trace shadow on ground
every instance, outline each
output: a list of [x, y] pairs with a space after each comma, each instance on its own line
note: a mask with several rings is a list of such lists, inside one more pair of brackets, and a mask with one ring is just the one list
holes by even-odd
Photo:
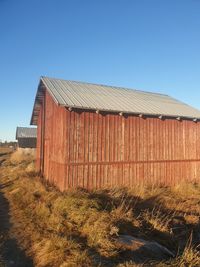
[[32, 267], [33, 263], [31, 259], [25, 255], [25, 252], [21, 249], [17, 243], [17, 239], [10, 237], [9, 232], [11, 228], [12, 225], [10, 221], [9, 210], [9, 203], [6, 198], [3, 192], [2, 193], [2, 188], [4, 188], [10, 184], [9, 183], [0, 185], [0, 265], [8, 267]]

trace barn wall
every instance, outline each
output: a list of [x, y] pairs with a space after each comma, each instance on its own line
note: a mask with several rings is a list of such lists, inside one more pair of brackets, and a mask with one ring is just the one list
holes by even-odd
[[134, 116], [128, 116], [126, 117], [113, 114], [108, 114], [104, 115], [91, 112], [71, 112], [62, 107], [57, 106], [49, 95], [46, 93], [45, 126], [44, 167], [43, 175], [51, 182], [58, 186], [61, 190], [77, 186], [89, 188], [96, 188], [108, 186], [128, 186], [133, 187], [135, 183], [168, 184], [174, 184], [184, 180], [195, 180], [200, 178], [200, 124], [190, 121], [162, 120], [155, 118], [147, 118], [145, 119]]
[[44, 153], [43, 157], [44, 159], [43, 164], [43, 168], [42, 172], [44, 177], [51, 183], [56, 185], [62, 190], [64, 187], [65, 178], [66, 174], [66, 161], [67, 163], [66, 154], [66, 139], [67, 141], [66, 131], [67, 127], [66, 122], [66, 109], [55, 104], [51, 96], [47, 92], [45, 93], [44, 108], [44, 123], [41, 124], [44, 125], [43, 132], [43, 141], [44, 139], [43, 147]]
[[73, 111], [67, 113], [70, 127], [70, 132], [68, 138], [70, 146], [68, 151], [69, 155], [69, 162], [67, 163], [68, 173], [68, 179], [70, 187], [79, 186], [83, 186], [89, 188], [96, 188], [106, 186], [116, 186], [120, 185], [127, 186], [132, 186], [136, 183], [167, 184], [172, 184], [180, 182], [182, 180], [194, 180], [200, 178], [200, 124], [189, 121], [163, 120], [155, 118], [149, 118], [145, 119], [133, 116], [126, 117], [112, 114], [103, 115], [89, 112], [78, 113]]
[[42, 171], [42, 161], [43, 155], [42, 157], [43, 146], [42, 142], [43, 138], [43, 116], [44, 110], [43, 112], [44, 106], [43, 108], [43, 103], [41, 103], [41, 107], [39, 111], [38, 117], [37, 128], [37, 141], [36, 158], [36, 168], [38, 171]]
[[41, 161], [42, 163], [41, 155], [42, 143], [41, 145], [42, 137], [42, 117], [43, 111], [43, 107], [41, 104], [41, 107], [39, 111], [37, 127], [37, 141], [36, 158], [36, 169], [39, 171], [41, 171]]
[[18, 147], [21, 148], [36, 148], [36, 139], [38, 138], [33, 138], [29, 137], [23, 138], [19, 137], [21, 138], [18, 138]]

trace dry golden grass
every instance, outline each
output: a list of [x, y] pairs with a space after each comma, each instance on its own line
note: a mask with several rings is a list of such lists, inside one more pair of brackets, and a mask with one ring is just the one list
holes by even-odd
[[18, 164], [24, 162], [32, 162], [35, 156], [35, 149], [26, 148], [24, 149], [19, 148], [13, 153], [12, 154], [10, 158], [10, 162], [14, 164]]
[[[62, 193], [51, 187], [46, 187], [34, 171], [33, 155], [16, 151], [2, 166], [0, 171], [1, 181], [5, 186], [3, 191], [10, 204], [13, 225], [10, 233], [16, 237], [19, 243], [34, 260], [34, 265], [39, 267], [54, 266], [116, 266], [120, 267], [141, 266], [200, 266], [200, 256], [198, 250], [199, 239], [197, 237], [200, 227], [199, 219], [200, 215], [199, 205], [200, 201], [200, 186], [193, 184], [162, 188], [154, 186], [150, 187], [138, 186], [133, 190], [128, 190], [124, 188], [107, 189], [90, 192], [80, 189], [70, 191]], [[115, 244], [119, 234], [131, 235], [148, 240], [154, 240], [165, 246], [176, 254], [176, 258], [161, 262], [150, 261], [139, 263], [129, 256]]]
[[197, 246], [196, 248], [191, 246], [191, 244], [187, 245], [181, 255], [179, 255], [174, 259], [167, 262], [155, 263], [153, 263], [153, 266], [160, 267], [165, 267], [169, 266], [174, 267], [199, 267], [200, 265], [200, 253]]

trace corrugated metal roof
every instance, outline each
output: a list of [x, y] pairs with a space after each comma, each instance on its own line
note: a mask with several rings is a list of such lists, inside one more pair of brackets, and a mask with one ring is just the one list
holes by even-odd
[[[200, 119], [200, 111], [167, 95], [156, 93], [146, 92], [133, 89], [129, 89], [121, 87], [109, 86], [80, 82], [57, 79], [45, 77], [41, 77], [40, 85], [43, 83], [57, 104], [68, 107], [113, 112], [118, 112], [149, 115], [173, 117], [178, 117], [196, 119], [194, 118]], [[38, 102], [37, 100], [40, 96], [39, 89], [37, 94], [31, 122], [33, 124], [37, 124], [37, 108]]]
[[17, 127], [16, 132], [16, 139], [21, 138], [36, 138], [37, 136], [37, 128], [25, 127]]

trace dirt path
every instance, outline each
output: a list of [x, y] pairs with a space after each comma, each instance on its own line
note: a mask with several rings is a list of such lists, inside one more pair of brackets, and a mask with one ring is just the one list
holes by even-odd
[[17, 241], [11, 234], [11, 230], [12, 226], [10, 212], [9, 203], [5, 196], [3, 192], [3, 189], [9, 185], [9, 183], [5, 184], [6, 183], [2, 184], [1, 179], [1, 163], [5, 160], [2, 160], [0, 155], [0, 267], [32, 267], [33, 265], [32, 261], [26, 256], [24, 251], [19, 247]]

